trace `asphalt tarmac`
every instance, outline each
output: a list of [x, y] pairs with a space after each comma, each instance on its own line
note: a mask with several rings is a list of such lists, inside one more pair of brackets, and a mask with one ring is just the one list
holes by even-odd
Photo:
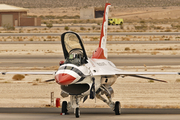
[[[107, 44], [180, 44], [180, 41], [107, 41]], [[3, 42], [5, 41], [0, 41], [0, 44], [61, 44], [61, 41], [7, 41]], [[84, 41], [85, 44], [97, 44], [100, 42], [98, 41]]]
[[[97, 120], [121, 120], [119, 119], [126, 120], [179, 120], [180, 118], [180, 109], [130, 109], [126, 108], [122, 109], [122, 114], [120, 115], [115, 115], [113, 111], [111, 109], [107, 108], [80, 108], [81, 114], [79, 119], [88, 120], [92, 119]], [[0, 108], [0, 119], [3, 120], [33, 120], [31, 119], [40, 120], [57, 120], [61, 119], [66, 120], [75, 119], [75, 115], [73, 113], [73, 108], [70, 112], [69, 110], [69, 115], [60, 115], [61, 109], [59, 108]]]
[[[180, 32], [111, 32], [113, 33], [108, 33], [108, 35], [118, 36], [121, 35], [121, 36], [124, 35], [122, 36], [131, 35], [138, 35], [136, 36], [142, 35], [140, 36], [145, 35], [159, 35], [157, 36], [162, 35], [180, 35]], [[63, 33], [0, 33], [0, 36], [59, 36]], [[96, 36], [96, 35], [100, 36], [100, 32], [98, 33], [79, 33], [79, 35], [84, 36]]]
[[[113, 62], [116, 66], [145, 66], [143, 65], [150, 66], [169, 65], [180, 65], [180, 55], [175, 55], [177, 56], [171, 55], [154, 55], [156, 56], [150, 55], [121, 55], [115, 56], [109, 56], [108, 59], [109, 60]], [[18, 56], [14, 55], [5, 55], [0, 57], [0, 67], [43, 67], [56, 66], [60, 63], [58, 62], [64, 60], [64, 58], [63, 56], [55, 55], [44, 55], [40, 56], [32, 55], [31, 56], [25, 55]]]

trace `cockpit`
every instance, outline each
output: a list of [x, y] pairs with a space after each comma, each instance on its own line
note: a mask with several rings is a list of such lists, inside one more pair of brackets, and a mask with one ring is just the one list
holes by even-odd
[[67, 63], [74, 64], [78, 66], [79, 66], [83, 64], [87, 63], [87, 57], [82, 41], [79, 35], [73, 32], [67, 32], [63, 34], [62, 33], [61, 40], [62, 46], [64, 54], [65, 60], [66, 58], [65, 63]]
[[84, 65], [83, 60], [83, 52], [82, 54], [81, 50], [73, 50], [69, 53], [69, 57], [67, 58], [66, 59], [65, 63], [69, 63], [74, 64], [78, 66], [82, 65], [83, 63]]

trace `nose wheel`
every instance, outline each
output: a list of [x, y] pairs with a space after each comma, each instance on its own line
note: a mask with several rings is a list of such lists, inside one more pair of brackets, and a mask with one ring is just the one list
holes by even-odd
[[121, 113], [121, 105], [119, 101], [117, 101], [116, 100], [115, 105], [114, 107], [115, 115], [120, 115]]
[[76, 108], [75, 111], [75, 117], [78, 118], [79, 118], [80, 114], [80, 112], [79, 108]]
[[79, 118], [80, 116], [79, 103], [79, 102], [83, 97], [76, 95], [71, 95], [70, 98], [71, 103], [70, 101], [72, 108], [74, 108], [74, 113], [76, 118]]

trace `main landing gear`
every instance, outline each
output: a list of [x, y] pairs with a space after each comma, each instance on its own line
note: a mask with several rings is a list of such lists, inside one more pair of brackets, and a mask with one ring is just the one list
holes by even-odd
[[[120, 115], [121, 113], [121, 103], [118, 101], [114, 102], [112, 101], [113, 93], [114, 93], [112, 88], [109, 86], [102, 85], [99, 90], [96, 91], [96, 98], [100, 99], [101, 100], [107, 104], [115, 113], [115, 115]], [[76, 118], [79, 118], [80, 116], [79, 102], [84, 98], [85, 100], [87, 99], [85, 95], [85, 97], [80, 95], [71, 95], [70, 98], [70, 102], [67, 103], [66, 101], [63, 101], [62, 106], [62, 115], [64, 115], [68, 114], [68, 111], [72, 108], [74, 108], [74, 113]]]
[[119, 101], [116, 101], [115, 104], [114, 109], [115, 115], [120, 115], [121, 113], [121, 105]]
[[63, 101], [62, 104], [62, 115], [66, 115], [68, 110], [67, 109], [67, 101]]
[[[109, 86], [102, 85], [98, 91], [96, 93], [96, 97], [106, 103], [115, 113], [115, 115], [120, 115], [121, 113], [121, 105], [119, 101], [116, 101], [115, 104], [112, 100], [113, 95], [114, 93], [113, 89]], [[103, 95], [107, 96], [106, 97], [105, 99]]]
[[74, 109], [76, 110], [75, 113], [76, 118], [79, 118], [80, 114], [80, 112], [79, 108]]
[[[113, 106], [115, 114], [116, 115], [120, 115], [121, 113], [121, 105], [119, 101], [116, 101], [114, 104], [114, 108]], [[66, 101], [63, 101], [62, 106], [62, 115], [67, 115], [68, 113], [68, 105]], [[74, 109], [75, 117], [78, 118], [80, 117], [80, 111], [79, 107], [78, 107]]]

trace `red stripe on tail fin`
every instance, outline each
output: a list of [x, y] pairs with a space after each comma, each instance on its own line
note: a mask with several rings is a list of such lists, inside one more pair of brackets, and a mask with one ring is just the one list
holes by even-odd
[[104, 50], [103, 49], [99, 47], [93, 54], [92, 58], [99, 59], [106, 59], [106, 57], [104, 55]]
[[108, 19], [109, 7], [112, 5], [110, 3], [106, 3], [105, 6], [105, 8], [104, 13], [102, 26], [100, 39], [99, 46], [99, 47], [93, 54], [92, 58], [101, 59], [106, 59], [107, 57], [107, 50], [106, 45], [107, 37], [107, 33]]

